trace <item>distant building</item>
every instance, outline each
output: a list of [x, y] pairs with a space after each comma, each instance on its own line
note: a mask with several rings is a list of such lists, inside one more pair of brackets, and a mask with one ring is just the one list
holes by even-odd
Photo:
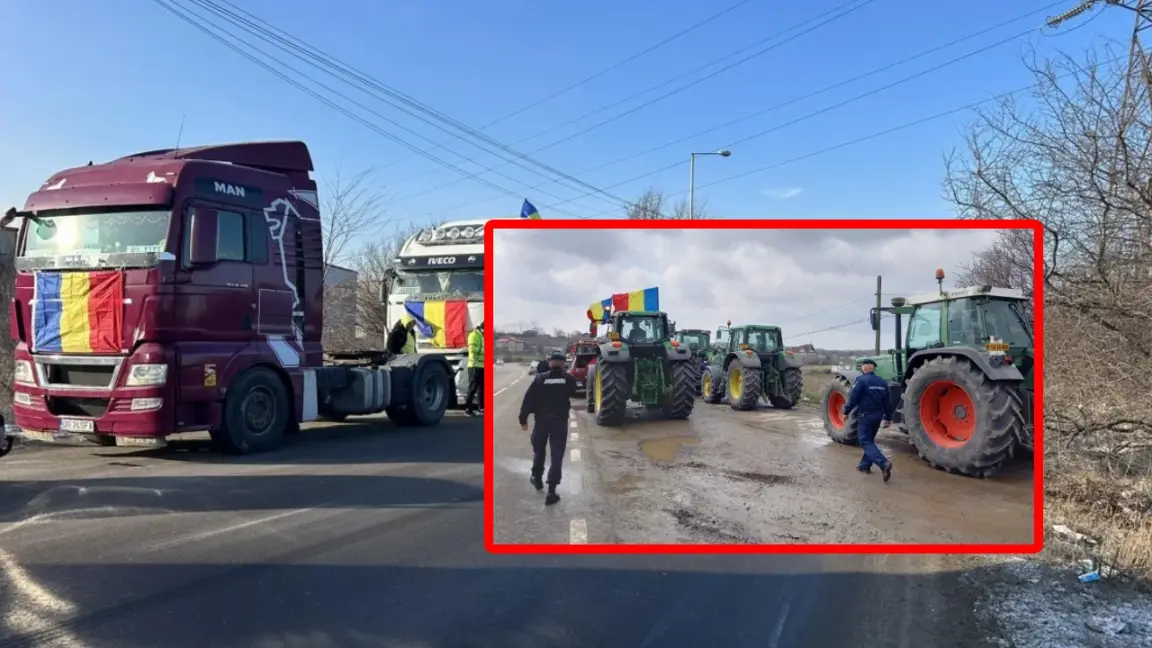
[[324, 337], [336, 347], [347, 343], [349, 338], [360, 339], [365, 338], [365, 331], [358, 325], [359, 305], [357, 300], [358, 272], [328, 263], [325, 270]]

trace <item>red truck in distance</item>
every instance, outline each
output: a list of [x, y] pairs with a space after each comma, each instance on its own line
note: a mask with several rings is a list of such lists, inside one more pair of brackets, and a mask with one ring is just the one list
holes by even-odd
[[230, 144], [144, 152], [55, 173], [28, 198], [23, 211], [10, 210], [4, 221], [21, 220], [17, 242], [15, 291], [9, 307], [15, 353], [13, 421], [26, 437], [49, 441], [77, 436], [103, 445], [162, 446], [170, 434], [207, 430], [222, 450], [244, 453], [274, 449], [303, 422], [382, 412], [399, 426], [434, 425], [440, 421], [452, 396], [451, 367], [435, 355], [393, 355], [377, 350], [337, 355], [324, 353], [322, 226], [310, 152], [302, 141]]
[[595, 340], [582, 339], [573, 344], [569, 349], [572, 359], [567, 372], [577, 380], [577, 395], [584, 396], [587, 392], [587, 378], [590, 367], [594, 363], [598, 353], [598, 347]]

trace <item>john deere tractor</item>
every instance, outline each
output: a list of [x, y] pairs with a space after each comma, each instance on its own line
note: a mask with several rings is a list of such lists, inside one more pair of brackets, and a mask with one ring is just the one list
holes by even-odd
[[706, 403], [718, 403], [726, 396], [732, 410], [753, 410], [762, 397], [780, 409], [792, 409], [800, 400], [803, 393], [803, 380], [800, 368], [783, 348], [781, 328], [764, 325], [746, 325], [732, 328], [730, 320], [725, 327], [718, 328], [715, 341], [709, 350], [708, 367], [701, 375], [701, 392]]
[[[706, 362], [711, 340], [711, 331], [699, 329], [684, 329], [675, 331], [673, 338], [683, 346], [687, 346], [696, 366], [699, 371]], [[702, 395], [701, 388], [701, 381], [696, 380], [696, 396]]]
[[613, 426], [623, 424], [629, 400], [652, 409], [659, 409], [667, 418], [686, 419], [691, 415], [695, 401], [694, 387], [697, 373], [688, 348], [672, 338], [674, 327], [664, 312], [648, 311], [621, 311], [611, 314], [607, 336], [598, 340], [599, 354], [593, 366], [588, 401], [588, 411], [594, 413], [598, 426]]
[[[989, 476], [1017, 451], [1033, 451], [1033, 391], [1034, 345], [1030, 323], [1024, 313], [1025, 296], [1018, 290], [983, 285], [948, 291], [943, 290], [944, 271], [937, 270], [938, 291], [921, 296], [892, 299], [892, 307], [871, 310], [872, 329], [879, 330], [882, 314], [894, 315], [896, 347], [874, 358], [877, 374], [889, 381], [889, 394], [896, 412], [893, 420], [910, 438], [922, 458], [941, 470], [972, 476]], [[856, 371], [834, 372], [821, 397], [825, 430], [835, 442], [853, 445], [858, 444], [856, 413], [846, 418], [842, 411], [864, 358], [858, 358]], [[909, 317], [906, 339], [902, 332], [902, 317]]]

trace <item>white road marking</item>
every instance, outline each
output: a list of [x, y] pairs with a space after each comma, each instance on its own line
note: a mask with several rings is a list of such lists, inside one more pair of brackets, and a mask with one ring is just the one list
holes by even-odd
[[505, 387], [507, 388], [503, 388], [494, 393], [494, 397], [499, 395], [507, 390], [509, 388]]
[[779, 620], [773, 630], [772, 634], [769, 638], [768, 648], [776, 648], [779, 644], [780, 639], [781, 639], [790, 610], [790, 606], [791, 600], [785, 602], [782, 608]]
[[495, 392], [493, 396], [498, 396], [504, 392], [512, 386], [518, 383], [521, 379], [527, 375], [524, 371], [522, 374], [506, 387], [499, 390]]
[[151, 544], [145, 548], [150, 551], [196, 541], [217, 535], [228, 533], [238, 530], [294, 516], [314, 510], [321, 507], [312, 507], [287, 511], [224, 527], [178, 537], [163, 542]]
[[573, 418], [570, 422], [570, 426], [571, 428], [575, 428], [578, 427], [578, 424], [576, 420], [574, 419]]
[[570, 451], [571, 461], [576, 462], [581, 461], [581, 451], [578, 449], [573, 449]]
[[574, 441], [579, 441], [579, 433], [575, 432], [571, 432], [570, 435], [570, 440], [576, 442]]
[[571, 544], [587, 544], [587, 527], [586, 520], [582, 519], [575, 519], [570, 522], [570, 540]]
[[62, 618], [74, 614], [78, 608], [75, 604], [57, 596], [42, 585], [30, 574], [20, 566], [13, 555], [0, 549], [0, 573], [11, 585], [13, 594], [6, 603], [4, 624], [9, 632], [22, 634], [47, 633], [48, 637], [44, 639], [33, 639], [31, 645], [35, 648], [82, 648], [86, 642], [70, 632], [61, 624]]

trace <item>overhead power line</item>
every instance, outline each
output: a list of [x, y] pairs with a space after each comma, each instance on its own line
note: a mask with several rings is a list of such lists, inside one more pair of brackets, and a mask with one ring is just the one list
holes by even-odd
[[[608, 163], [582, 170], [583, 174], [638, 157], [753, 118], [828, 92], [886, 71], [980, 36], [1045, 11], [1058, 3], [1052, 3], [1007, 21], [1004, 21], [867, 72], [769, 107], [746, 116], [696, 133]], [[876, 95], [1009, 43], [1013, 42], [1035, 32], [1034, 27], [926, 69], [906, 76], [884, 85], [803, 115], [741, 139], [736, 143], [744, 143], [787, 128], [821, 115]], [[681, 158], [665, 165], [608, 186], [609, 190], [631, 183], [679, 166], [684, 163]], [[449, 208], [454, 209], [479, 205], [495, 199], [491, 198], [483, 201], [463, 203]], [[609, 213], [609, 211], [595, 212], [591, 217]], [[544, 208], [549, 208], [566, 203], [555, 203]]]
[[[610, 195], [589, 184], [544, 163], [534, 160], [487, 136], [425, 105], [397, 90], [347, 65], [242, 9], [232, 11], [211, 0], [190, 0], [196, 5], [216, 15], [225, 21], [353, 87], [372, 95], [393, 107], [488, 153], [497, 155], [507, 163], [516, 165], [556, 182], [554, 178], [521, 164], [518, 160], [523, 160], [561, 178], [575, 186], [590, 190], [585, 194], [603, 198], [620, 205], [629, 203], [626, 199]], [[392, 120], [306, 75], [273, 56], [240, 39], [242, 43], [287, 68], [382, 119], [434, 145], [434, 141]], [[514, 178], [494, 171], [495, 167], [486, 167], [479, 173], [492, 172], [514, 182], [520, 182]], [[514, 159], [485, 147], [485, 145], [499, 149], [520, 159]], [[484, 145], [479, 145], [454, 131], [481, 141]], [[473, 157], [464, 160], [472, 163]], [[224, 4], [235, 6], [224, 0]], [[218, 29], [228, 32], [213, 24]]]
[[[548, 144], [529, 151], [528, 155], [534, 155], [581, 136], [599, 128], [678, 94], [722, 73], [744, 64], [845, 17], [878, 0], [851, 0], [804, 22], [781, 31], [759, 42], [770, 41], [810, 23], [815, 23], [799, 32], [759, 50], [721, 68], [631, 108]], [[724, 57], [648, 89], [585, 115], [513, 142], [517, 145], [584, 119], [606, 109], [629, 101], [699, 71], [733, 56]], [[397, 203], [455, 185], [460, 181], [453, 181], [398, 198]], [[400, 180], [405, 182], [425, 176], [426, 172]], [[747, 51], [751, 46], [737, 52]]]

